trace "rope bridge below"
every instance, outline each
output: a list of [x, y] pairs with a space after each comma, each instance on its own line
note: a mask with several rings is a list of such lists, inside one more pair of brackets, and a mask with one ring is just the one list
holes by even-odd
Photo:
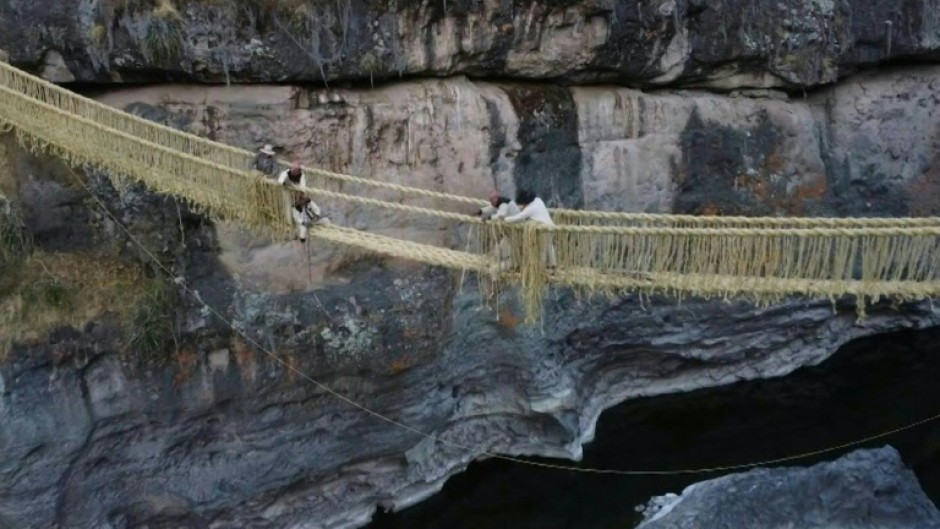
[[[529, 321], [536, 319], [546, 285], [552, 283], [591, 293], [617, 295], [629, 292], [678, 296], [743, 297], [765, 304], [792, 295], [831, 298], [854, 295], [861, 311], [867, 302], [885, 298], [916, 301], [940, 295], [940, 218], [780, 218], [665, 215], [553, 209], [557, 225], [488, 223], [454, 209], [485, 204], [477, 199], [305, 167], [308, 186], [299, 190], [313, 197], [392, 210], [410, 216], [421, 216], [470, 226], [466, 248], [459, 250], [393, 238], [337, 226], [319, 226], [310, 231], [312, 237], [437, 266], [477, 272], [486, 283], [519, 285]], [[89, 165], [105, 171], [117, 182], [137, 180], [157, 192], [178, 196], [214, 218], [238, 222], [274, 236], [285, 236], [291, 228], [284, 212], [285, 189], [250, 169], [255, 154], [148, 121], [81, 96], [0, 62], [0, 130], [12, 128], [19, 142], [32, 151], [57, 154], [73, 165]], [[553, 253], [558, 267], [547, 267], [547, 254]], [[402, 199], [381, 198], [393, 192]]]

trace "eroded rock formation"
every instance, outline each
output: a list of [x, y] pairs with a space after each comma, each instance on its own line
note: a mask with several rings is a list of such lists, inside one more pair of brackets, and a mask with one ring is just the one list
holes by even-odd
[[[223, 322], [159, 274], [149, 258], [87, 195], [61, 163], [22, 151], [7, 134], [0, 142], [0, 191], [26, 219], [43, 266], [19, 272], [36, 280], [36, 290], [0, 281], [0, 325], [22, 324], [0, 368], [0, 524], [18, 527], [284, 527], [350, 527], [365, 523], [377, 506], [400, 507], [422, 499], [483, 451], [577, 457], [602, 409], [629, 398], [771, 376], [820, 362], [853, 337], [940, 324], [940, 313], [928, 305], [874, 306], [860, 323], [848, 299], [838, 304], [792, 300], [769, 308], [695, 300], [584, 300], [562, 291], [548, 295], [543, 326], [524, 328], [512, 292], [503, 293], [498, 308], [482, 307], [473, 278], [318, 245], [309, 259], [297, 244], [272, 244], [194, 213], [178, 202], [89, 172], [90, 188], [149, 251], [229, 321]], [[938, 215], [940, 66], [900, 66], [802, 94], [865, 66], [900, 60], [934, 61], [939, 41], [936, 1], [620, 1], [605, 0], [392, 2], [365, 0], [307, 3], [71, 0], [63, 2], [0, 0], [0, 56], [57, 82], [212, 81], [295, 83], [221, 86], [170, 85], [106, 90], [95, 97], [155, 120], [250, 149], [272, 142], [285, 157], [373, 178], [482, 197], [490, 189], [529, 186], [557, 205], [631, 211], [782, 215]], [[345, 225], [438, 244], [460, 245], [462, 228], [338, 203], [323, 203], [330, 217]], [[470, 448], [460, 451], [391, 426], [324, 393], [292, 369], [311, 374], [343, 394], [402, 423]], [[607, 82], [640, 87], [711, 87], [728, 93], [682, 90], [639, 91]], [[228, 322], [284, 360], [277, 363], [235, 334]], [[23, 312], [26, 299], [45, 299], [46, 309]]]
[[940, 528], [940, 513], [924, 494], [912, 472], [905, 467], [898, 453], [890, 446], [879, 449], [857, 451], [831, 462], [804, 468], [758, 469], [689, 485], [681, 494], [654, 498], [647, 506], [647, 520], [637, 529], [674, 529], [708, 527], [737, 527], [741, 528], [800, 527], [808, 529], [836, 527], [855, 528]]
[[353, 81], [462, 74], [484, 77], [569, 80], [579, 82], [614, 81], [646, 86], [673, 84], [710, 86], [724, 89], [777, 86], [797, 89], [831, 82], [861, 67], [898, 59], [936, 60], [940, 46], [940, 10], [935, 0], [790, 0], [777, 2], [677, 0], [341, 0], [311, 2], [169, 0], [29, 2], [6, 0], [0, 3], [0, 45], [18, 65], [30, 66], [55, 82], [190, 79], [204, 81]]
[[[87, 323], [16, 344], [0, 371], [1, 516], [18, 527], [165, 524], [174, 527], [277, 527], [300, 523], [346, 528], [366, 522], [377, 506], [401, 507], [422, 499], [483, 451], [577, 458], [602, 409], [627, 399], [786, 373], [820, 362], [853, 337], [940, 324], [940, 313], [928, 305], [875, 306], [861, 323], [849, 303], [791, 301], [765, 309], [699, 300], [584, 300], [562, 291], [549, 294], [542, 326], [522, 327], [512, 293], [504, 293], [497, 311], [482, 306], [472, 277], [315, 247], [312, 275], [298, 246], [257, 240], [229, 226], [215, 226], [174, 201], [91, 174], [92, 189], [146, 246], [246, 334], [286, 360], [285, 366], [256, 351], [192, 299], [176, 291], [165, 351], [146, 355], [128, 344], [112, 313], [93, 314]], [[170, 87], [108, 92], [102, 100], [193, 131], [250, 148], [271, 140], [283, 151], [329, 167], [432, 188], [482, 194], [496, 182], [508, 190], [523, 182], [559, 203], [624, 210], [812, 214], [912, 214], [935, 176], [936, 69], [920, 68], [858, 80], [803, 101], [672, 93], [646, 94], [620, 88], [560, 88], [450, 80], [408, 83], [379, 90], [337, 91], [342, 101], [321, 103], [316, 91], [286, 87], [206, 88]], [[43, 255], [92, 254], [99, 262], [151, 271], [149, 261], [91, 201], [60, 164], [22, 152], [8, 137], [3, 144], [6, 173], [2, 191], [22, 208]], [[457, 228], [412, 223], [385, 213], [324, 204], [340, 223], [448, 245], [459, 240]], [[325, 393], [290, 369], [313, 375], [345, 395], [400, 422], [470, 448], [462, 451], [397, 429]], [[872, 131], [892, 131], [884, 143], [870, 141]]]

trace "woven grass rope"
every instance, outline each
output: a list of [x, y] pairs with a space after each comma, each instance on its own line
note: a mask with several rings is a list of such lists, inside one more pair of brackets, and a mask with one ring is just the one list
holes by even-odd
[[[427, 264], [477, 272], [492, 282], [519, 286], [528, 323], [538, 318], [546, 285], [556, 283], [589, 294], [619, 295], [627, 292], [724, 298], [743, 297], [764, 305], [792, 295], [832, 298], [855, 296], [861, 313], [867, 303], [883, 298], [910, 300], [931, 298], [940, 293], [940, 218], [784, 218], [708, 217], [563, 210], [554, 210], [558, 225], [485, 223], [447, 207], [417, 206], [363, 194], [371, 189], [394, 191], [408, 198], [478, 205], [477, 199], [307, 168], [308, 187], [299, 190], [312, 196], [478, 226], [462, 251], [334, 226], [314, 228], [312, 237]], [[154, 191], [178, 196], [212, 217], [234, 221], [274, 236], [290, 236], [283, 209], [285, 189], [249, 169], [253, 153], [162, 126], [90, 100], [0, 62], [0, 131], [13, 129], [18, 141], [31, 151], [59, 155], [72, 165], [89, 165], [106, 171], [118, 184], [127, 180], [142, 182]], [[558, 268], [548, 266], [553, 254]]]

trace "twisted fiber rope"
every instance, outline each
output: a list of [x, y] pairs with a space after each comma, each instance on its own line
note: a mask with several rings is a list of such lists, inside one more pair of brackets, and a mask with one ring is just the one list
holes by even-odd
[[479, 271], [484, 270], [489, 263], [484, 257], [466, 252], [455, 250], [393, 238], [334, 225], [324, 225], [315, 227], [308, 232], [308, 236], [346, 245], [351, 245], [390, 256], [419, 261], [423, 263], [461, 270], [472, 270]]
[[[349, 202], [385, 208], [432, 217], [473, 224], [480, 224], [484, 222], [477, 216], [448, 211], [437, 210], [423, 207], [397, 203], [322, 189], [290, 185], [290, 189], [299, 191], [309, 196], [320, 196]], [[279, 187], [283, 187], [275, 181], [267, 179], [263, 183]]]
[[731, 465], [680, 469], [658, 470], [651, 469], [637, 470], [581, 467], [528, 460], [517, 457], [504, 455], [459, 443], [419, 429], [376, 411], [317, 380], [266, 348], [240, 329], [230, 320], [202, 299], [198, 292], [190, 288], [183, 277], [178, 277], [138, 240], [74, 172], [73, 176], [98, 205], [135, 244], [169, 277], [173, 277], [182, 289], [248, 343], [269, 357], [279, 365], [328, 394], [374, 418], [428, 440], [466, 452], [534, 467], [585, 474], [631, 476], [697, 474], [732, 471], [793, 461], [841, 450], [879, 439], [929, 423], [940, 418], [939, 414], [893, 429], [833, 446], [776, 458]]
[[[102, 134], [134, 143], [141, 149], [150, 149], [155, 152], [178, 158], [191, 164], [201, 166], [199, 170], [212, 170], [218, 175], [224, 174], [275, 189], [283, 187], [274, 180], [262, 177], [251, 171], [237, 169], [163, 146], [122, 131], [110, 128], [90, 119], [73, 115], [47, 103], [25, 96], [0, 85], [0, 93], [38, 108], [36, 112], [27, 113], [27, 117], [34, 117], [42, 111], [59, 115], [64, 119], [95, 129]], [[322, 196], [350, 202], [467, 223], [482, 223], [478, 217], [449, 211], [442, 211], [332, 191], [291, 185], [290, 188], [309, 195]], [[86, 149], [89, 162], [133, 176], [160, 191], [179, 195], [199, 203], [206, 203], [209, 199], [205, 192], [195, 196], [176, 186], [167, 186], [165, 179], [157, 178], [146, 167], [138, 169], [134, 166], [125, 164], [118, 169], [116, 161], [102, 158], [102, 143], [96, 142], [93, 149]], [[38, 130], [34, 119], [19, 119], [20, 127], [30, 130], [50, 143], [65, 145], [79, 141], [74, 135], [63, 132], [68, 136], [60, 139], [52, 139], [62, 128]], [[220, 202], [209, 207], [231, 210], [226, 217], [242, 217], [234, 207], [225, 208]], [[211, 189], [215, 196], [226, 196], [217, 185]], [[269, 221], [283, 224], [280, 216], [274, 215]], [[245, 210], [254, 209], [251, 204], [243, 204]], [[65, 148], [77, 154], [79, 150]], [[137, 154], [146, 154], [143, 150]]]
[[[647, 272], [680, 274], [680, 279], [672, 279], [673, 290], [705, 294], [738, 290], [720, 284], [719, 276], [780, 278], [785, 283], [766, 283], [774, 288], [753, 288], [748, 292], [760, 303], [803, 288], [800, 281], [850, 278], [860, 263], [862, 278], [871, 296], [881, 296], [883, 291], [870, 286], [872, 282], [915, 278], [923, 282], [935, 278], [938, 263], [936, 241], [916, 239], [940, 235], [940, 227], [747, 228], [684, 228], [656, 226], [559, 226], [552, 228], [530, 223], [520, 226], [488, 223], [480, 232], [482, 247], [492, 247], [504, 237], [511, 240], [511, 262], [517, 264], [528, 321], [533, 321], [540, 307], [545, 284], [556, 280], [546, 276], [544, 258], [549, 247], [558, 244], [560, 262], [568, 268], [589, 267], [597, 273], [572, 275], [585, 290], [629, 288], [633, 280], [612, 281], [603, 275], [635, 269]], [[184, 197], [212, 213], [271, 230], [288, 227], [280, 216], [281, 185], [254, 173], [159, 144], [68, 111], [0, 85], [0, 113], [17, 125], [17, 138], [25, 144], [27, 135], [39, 140], [31, 146], [52, 151], [75, 163], [89, 163], [121, 175], [130, 175], [158, 191]], [[452, 268], [483, 270], [488, 260], [480, 256], [337, 228], [324, 231], [322, 237], [396, 256]], [[318, 189], [304, 188], [305, 193], [466, 222], [481, 222], [469, 216]], [[926, 287], [913, 293], [904, 290], [896, 295], [929, 296], [933, 291]], [[831, 287], [824, 290], [831, 295], [850, 293]], [[796, 244], [787, 237], [802, 237], [809, 242]], [[54, 96], [71, 95], [55, 87]], [[897, 242], [892, 237], [907, 238]]]
[[715, 228], [684, 228], [657, 226], [632, 227], [628, 226], [550, 225], [536, 224], [536, 230], [545, 232], [634, 235], [692, 235], [705, 237], [712, 236], [759, 237], [784, 237], [788, 236], [807, 237], [917, 236], [940, 236], [940, 226], [882, 227], [857, 227], [783, 228], [733, 228], [729, 227]]
[[[70, 112], [105, 124], [109, 127], [151, 140], [155, 143], [166, 143], [168, 147], [196, 156], [205, 157], [226, 165], [235, 170], [245, 170], [254, 159], [255, 153], [217, 142], [146, 120], [69, 91], [45, 80], [18, 69], [6, 63], [0, 62], [0, 83], [29, 97], [45, 101], [52, 100], [58, 103], [57, 107], [64, 108]], [[343, 182], [393, 190], [406, 194], [447, 200], [480, 206], [487, 204], [484, 200], [385, 182], [308, 167], [303, 167], [308, 173]]]
[[[240, 172], [249, 166], [255, 155], [251, 152], [206, 139], [140, 118], [68, 91], [54, 84], [15, 68], [8, 64], [0, 62], [0, 79], [7, 85], [32, 98], [54, 101], [58, 107], [98, 122], [104, 122], [107, 126], [135, 136], [151, 139], [155, 143], [199, 157], [213, 160]], [[655, 223], [692, 223], [699, 225], [817, 226], [907, 226], [940, 224], [940, 218], [773, 218], [751, 217], [703, 217], [699, 216], [574, 210], [558, 208], [553, 210], [564, 222], [570, 219], [585, 219]], [[304, 168], [308, 173], [337, 181], [387, 189], [410, 195], [447, 200], [479, 206], [487, 204], [484, 200], [369, 179], [308, 167]]]
[[883, 217], [850, 217], [842, 218], [820, 217], [756, 217], [734, 216], [707, 216], [680, 214], [660, 214], [564, 209], [559, 208], [550, 210], [561, 218], [563, 224], [566, 220], [591, 219], [610, 221], [622, 221], [652, 223], [690, 223], [698, 225], [725, 225], [734, 224], [748, 226], [758, 225], [770, 227], [805, 226], [831, 227], [852, 226], [929, 226], [940, 225], [940, 217], [909, 217], [905, 218]]

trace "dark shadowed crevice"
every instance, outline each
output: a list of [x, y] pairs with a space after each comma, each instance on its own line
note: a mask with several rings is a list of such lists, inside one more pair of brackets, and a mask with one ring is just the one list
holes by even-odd
[[513, 176], [517, 189], [527, 189], [541, 197], [549, 206], [575, 208], [583, 206], [584, 200], [581, 181], [582, 153], [578, 141], [578, 124], [577, 109], [569, 89], [561, 86], [543, 85], [503, 85], [519, 121], [518, 139], [521, 147], [514, 167]]
[[[583, 467], [627, 469], [678, 469], [730, 465], [784, 456], [833, 446], [912, 423], [940, 412], [940, 392], [933, 390], [940, 370], [940, 327], [924, 331], [896, 333], [855, 340], [819, 366], [804, 368], [784, 378], [746, 382], [680, 394], [631, 400], [604, 412], [598, 423], [595, 441], [585, 446]], [[450, 480], [441, 493], [426, 502], [394, 514], [379, 514], [368, 529], [461, 529], [499, 527], [538, 527], [542, 529], [622, 529], [634, 526], [642, 517], [633, 508], [653, 496], [678, 491], [693, 483], [717, 477], [720, 473], [677, 476], [599, 476], [535, 468], [502, 461], [471, 464], [468, 471]], [[900, 452], [905, 464], [915, 472], [925, 493], [937, 504], [940, 497], [940, 425], [936, 422], [858, 447], [873, 448], [890, 444]], [[850, 449], [788, 463], [782, 466], [807, 466], [822, 461], [833, 461]]]

